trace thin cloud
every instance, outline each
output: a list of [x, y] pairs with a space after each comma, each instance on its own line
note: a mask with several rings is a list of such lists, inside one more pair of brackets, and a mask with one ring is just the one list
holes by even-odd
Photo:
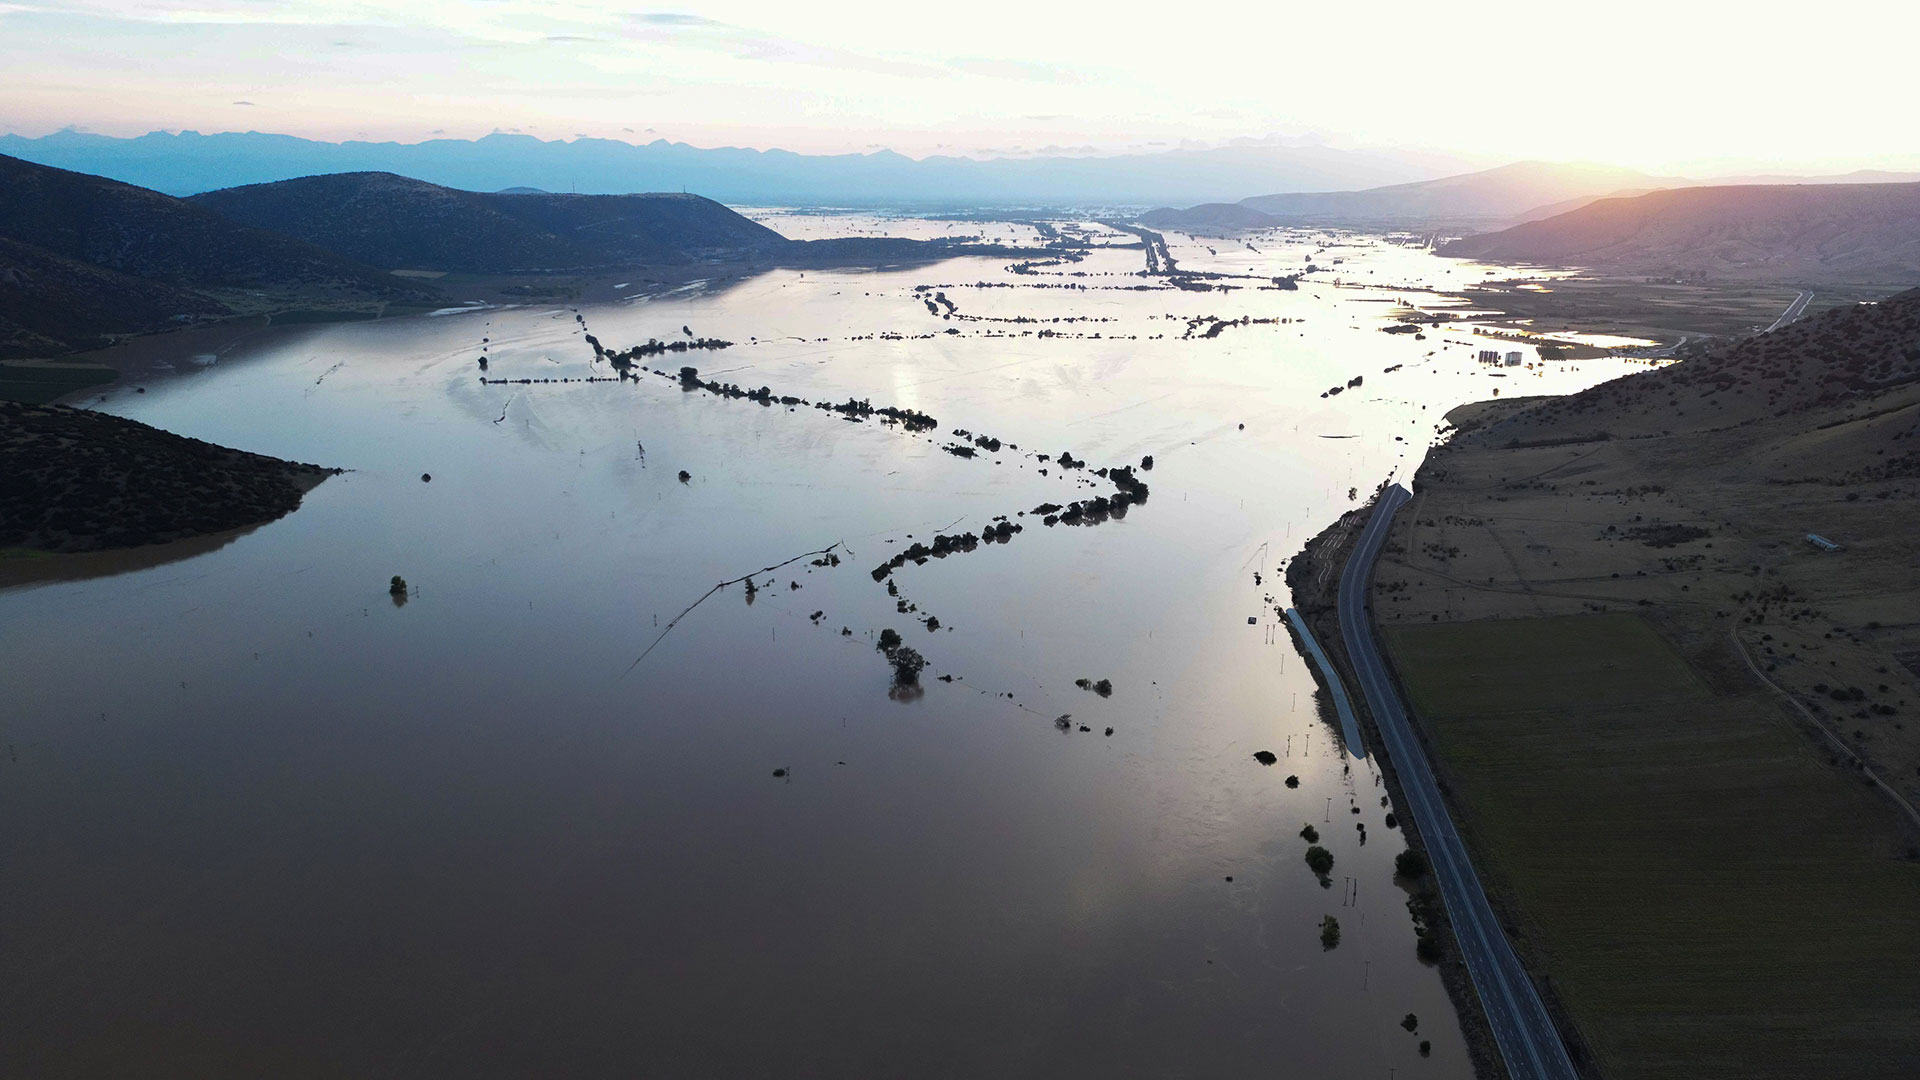
[[1055, 84], [1074, 84], [1082, 81], [1080, 74], [1074, 70], [1046, 63], [987, 58], [960, 57], [948, 60], [948, 66], [960, 72], [1005, 80], [1040, 82]]
[[841, 49], [773, 35], [696, 15], [676, 13], [637, 13], [626, 16], [621, 35], [631, 41], [668, 45], [718, 52], [742, 60], [798, 64], [916, 78], [936, 78], [944, 75], [943, 69], [930, 65], [885, 59]]

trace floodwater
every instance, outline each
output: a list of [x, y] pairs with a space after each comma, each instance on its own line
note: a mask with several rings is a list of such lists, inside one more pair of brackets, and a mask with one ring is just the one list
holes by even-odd
[[[1280, 625], [1282, 560], [1381, 480], [1408, 477], [1448, 407], [1491, 393], [1562, 393], [1628, 370], [1609, 360], [1491, 377], [1466, 330], [1381, 334], [1400, 287], [1466, 285], [1477, 269], [1373, 238], [1271, 233], [1244, 243], [1169, 236], [1183, 268], [1269, 275], [1344, 260], [1295, 292], [1145, 290], [1138, 248], [1024, 275], [984, 257], [885, 272], [782, 271], [682, 288], [628, 282], [631, 300], [581, 308], [586, 327], [611, 349], [691, 332], [737, 344], [647, 362], [815, 400], [868, 399], [937, 416], [930, 434], [682, 389], [669, 380], [482, 385], [482, 343], [496, 379], [604, 377], [568, 307], [500, 306], [430, 317], [155, 338], [138, 343], [152, 374], [84, 403], [218, 443], [345, 468], [281, 522], [183, 551], [80, 568], [0, 591], [0, 968], [0, 1074], [12, 1076], [1140, 1076], [1467, 1077], [1471, 1069], [1437, 973], [1419, 963], [1373, 761], [1350, 758], [1313, 710], [1311, 676]], [[1112, 489], [1031, 457], [1066, 450], [1096, 468], [1155, 459], [1148, 502], [1096, 527], [1025, 525], [1011, 540], [894, 571], [907, 614], [868, 571], [911, 543]], [[788, 233], [1033, 236], [1027, 225], [768, 214]], [[928, 659], [919, 694], [894, 692], [875, 636], [891, 627]], [[798, 562], [716, 592], [659, 637], [709, 586], [832, 544], [839, 567]], [[964, 316], [1108, 319], [1041, 324], [936, 318], [912, 290], [936, 285]], [[943, 450], [957, 427], [1020, 446], [966, 460]], [[1302, 863], [1307, 822], [1337, 858], [1327, 888]], [[1292, 318], [1181, 340], [1194, 316]], [[1076, 688], [1081, 678], [1113, 680], [1111, 698]], [[1319, 941], [1325, 915], [1342, 926], [1337, 949]]]

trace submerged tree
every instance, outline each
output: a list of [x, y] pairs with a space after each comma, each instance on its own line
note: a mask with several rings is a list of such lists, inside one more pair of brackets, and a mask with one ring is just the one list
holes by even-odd
[[1304, 858], [1309, 868], [1325, 882], [1334, 864], [1334, 858], [1330, 851], [1318, 845], [1312, 845], [1307, 849]]

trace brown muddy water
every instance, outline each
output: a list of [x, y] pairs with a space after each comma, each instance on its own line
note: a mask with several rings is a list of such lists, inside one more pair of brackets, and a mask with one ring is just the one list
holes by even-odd
[[[631, 299], [578, 312], [609, 350], [691, 334], [737, 344], [644, 362], [815, 401], [861, 398], [938, 417], [930, 433], [683, 389], [670, 380], [482, 385], [479, 375], [515, 380], [605, 377], [571, 308], [523, 305], [363, 323], [154, 338], [137, 344], [154, 374], [81, 402], [218, 443], [347, 469], [279, 523], [184, 550], [57, 569], [0, 592], [0, 1073], [9, 1076], [1130, 1076], [1467, 1077], [1471, 1069], [1437, 974], [1418, 963], [1378, 777], [1313, 713], [1311, 677], [1279, 624], [1281, 560], [1384, 478], [1407, 478], [1447, 408], [1490, 393], [1564, 393], [1628, 370], [1613, 362], [1487, 372], [1465, 330], [1381, 334], [1394, 286], [1458, 287], [1477, 269], [1369, 238], [1272, 233], [1245, 244], [1168, 237], [1183, 268], [1274, 274], [1327, 266], [1295, 291], [1180, 292], [1141, 276], [1138, 248], [1018, 275], [991, 258], [887, 272], [782, 271], [671, 290], [628, 282]], [[1099, 526], [1046, 525], [1025, 510], [1112, 492], [1099, 478], [1033, 457], [1064, 451], [1096, 468], [1154, 460], [1149, 501]], [[1027, 226], [767, 214], [790, 235], [968, 232], [1031, 240]], [[896, 599], [869, 572], [911, 544], [984, 527], [1001, 514], [1024, 527], [1007, 542], [895, 569]], [[895, 691], [875, 638], [892, 627], [929, 661], [918, 693]], [[837, 543], [838, 567], [798, 562], [711, 595], [636, 664], [667, 623], [716, 583]], [[1302, 863], [1307, 822], [1337, 859], [1327, 888]], [[945, 451], [956, 427], [1009, 444], [967, 459]], [[1181, 340], [1198, 316], [1295, 320], [1239, 325]], [[921, 284], [944, 292], [957, 317], [930, 314]], [[1078, 678], [1113, 680], [1109, 698], [1076, 687]], [[1325, 915], [1341, 923], [1337, 949], [1319, 940]]]

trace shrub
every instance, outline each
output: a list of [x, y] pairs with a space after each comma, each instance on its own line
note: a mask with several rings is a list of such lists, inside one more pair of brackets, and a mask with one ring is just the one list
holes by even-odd
[[1338, 920], [1334, 916], [1328, 915], [1323, 918], [1320, 930], [1320, 939], [1324, 950], [1331, 950], [1339, 944], [1341, 931]]
[[1334, 858], [1330, 851], [1318, 845], [1308, 847], [1304, 857], [1307, 864], [1316, 875], [1324, 878], [1329, 874], [1334, 864]]
[[1310, 844], [1317, 843], [1319, 836], [1316, 828], [1309, 823], [1304, 826], [1299, 835]]
[[1399, 853], [1395, 859], [1395, 873], [1398, 878], [1417, 879], [1423, 877], [1429, 869], [1427, 861], [1423, 854], [1416, 850], [1409, 848]]

